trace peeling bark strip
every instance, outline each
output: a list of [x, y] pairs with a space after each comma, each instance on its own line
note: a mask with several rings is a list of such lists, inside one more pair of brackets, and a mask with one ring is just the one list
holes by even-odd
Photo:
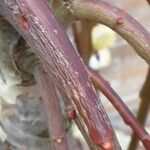
[[[68, 97], [72, 98], [74, 104], [77, 108], [83, 120], [86, 125], [90, 135], [91, 140], [97, 145], [102, 148], [107, 150], [116, 149], [121, 149], [116, 140], [115, 135], [110, 122], [102, 105], [95, 90], [92, 86], [88, 75], [86, 71], [85, 67], [76, 51], [75, 51], [68, 38], [53, 16], [52, 13], [46, 5], [43, 0], [0, 0], [0, 12], [20, 33], [28, 42], [35, 52], [45, 67], [45, 69], [48, 73], [52, 75], [52, 80], [54, 80], [60, 90], [61, 88], [63, 92], [67, 93]], [[24, 17], [29, 26], [29, 30], [21, 30], [20, 26], [18, 25], [20, 20], [19, 20], [22, 16]]]
[[[73, 3], [72, 4], [72, 10], [71, 10], [75, 16], [81, 19], [87, 19], [96, 21], [105, 25], [109, 27], [114, 30], [128, 42], [143, 59], [149, 64], [150, 64], [150, 36], [149, 32], [144, 29], [138, 22], [126, 13], [118, 8], [107, 3], [101, 0], [77, 0]], [[118, 19], [119, 21], [119, 26], [118, 23]], [[121, 21], [120, 19], [121, 17]]]

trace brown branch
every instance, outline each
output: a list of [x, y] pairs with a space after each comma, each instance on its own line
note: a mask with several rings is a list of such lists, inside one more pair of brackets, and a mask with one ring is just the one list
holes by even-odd
[[8, 1], [4, 0], [0, 0], [0, 14], [4, 16], [28, 42], [31, 47], [41, 62], [45, 66], [44, 70], [51, 76], [57, 87], [63, 94], [68, 96], [73, 106], [77, 109], [79, 114], [82, 118], [82, 120], [86, 126], [90, 136], [92, 142], [98, 146], [104, 149], [120, 149], [110, 122], [102, 105], [94, 88], [92, 87], [90, 79], [87, 73], [86, 69], [79, 56], [77, 52], [73, 47], [65, 34], [54, 17], [51, 10], [47, 6], [44, 0], [35, 0], [37, 1], [29, 0], [10, 0]]
[[142, 142], [144, 146], [147, 150], [150, 149], [150, 137], [148, 133], [145, 130], [140, 123], [131, 112], [125, 104], [117, 94], [110, 86], [107, 81], [104, 80], [100, 75], [93, 71], [89, 69], [88, 71], [89, 75], [90, 75], [95, 87], [101, 91], [108, 99], [116, 109], [122, 117], [125, 123], [131, 127], [135, 134]]
[[148, 4], [150, 4], [150, 0], [147, 0]]
[[[115, 31], [127, 41], [143, 59], [149, 64], [150, 64], [150, 36], [149, 32], [144, 29], [138, 22], [126, 13], [118, 8], [107, 3], [101, 0], [77, 0], [73, 3], [72, 4], [72, 11], [74, 16], [79, 18], [80, 19], [87, 19], [96, 21], [105, 25], [111, 28]], [[118, 24], [118, 20], [122, 20], [121, 23]]]
[[62, 118], [62, 116], [59, 104], [58, 96], [56, 92], [56, 89], [47, 73], [43, 71], [39, 70], [41, 69], [36, 69], [35, 74], [34, 74], [40, 89], [42, 97], [45, 110], [46, 114], [46, 117], [48, 125], [49, 132], [50, 138], [52, 144], [50, 145], [52, 146], [54, 150], [68, 150], [68, 146], [67, 142], [66, 135]]
[[[147, 76], [141, 91], [140, 93], [141, 101], [140, 103], [138, 112], [137, 117], [142, 125], [144, 125], [149, 111], [150, 103], [150, 91], [149, 93], [150, 89], [150, 70], [149, 68], [147, 75]], [[138, 140], [136, 136], [135, 135], [134, 133], [133, 135], [130, 143], [129, 150], [136, 150], [136, 149], [138, 145]]]

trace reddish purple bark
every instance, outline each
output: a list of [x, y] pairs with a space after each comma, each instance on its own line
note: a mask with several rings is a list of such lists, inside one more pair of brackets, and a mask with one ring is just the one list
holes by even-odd
[[[51, 10], [47, 7], [45, 2], [42, 0], [35, 0], [37, 1], [29, 0], [21, 0], [17, 1], [13, 0], [6, 1], [4, 0], [0, 0], [0, 13], [13, 25], [28, 42], [30, 46], [31, 46], [45, 68], [44, 70], [49, 74], [51, 74], [53, 80], [62, 93], [66, 94], [75, 108], [77, 108], [79, 114], [82, 118], [88, 130], [91, 139], [93, 143], [104, 149], [120, 149], [110, 122], [102, 105], [95, 90], [92, 86], [88, 75], [86, 69], [77, 52], [73, 47], [65, 34], [52, 14]], [[29, 26], [29, 30], [21, 29], [20, 21], [22, 21], [22, 17], [25, 18], [26, 22]]]
[[148, 4], [150, 4], [150, 0], [147, 0]]
[[52, 145], [51, 143], [51, 148], [55, 150], [68, 150], [68, 145], [66, 135], [66, 133], [63, 121], [63, 117], [61, 113], [60, 106], [57, 93], [56, 94], [56, 89], [50, 78], [47, 73], [39, 69], [36, 69], [35, 76], [35, 77], [37, 80], [37, 82], [39, 85], [40, 90], [42, 97], [45, 110], [47, 121], [49, 132], [50, 138]]
[[73, 15], [79, 19], [86, 19], [96, 21], [109, 27], [115, 31], [126, 40], [143, 59], [149, 64], [150, 64], [150, 36], [149, 32], [132, 17], [122, 10], [102, 0], [84, 0], [82, 1], [77, 1], [72, 4], [72, 9]]

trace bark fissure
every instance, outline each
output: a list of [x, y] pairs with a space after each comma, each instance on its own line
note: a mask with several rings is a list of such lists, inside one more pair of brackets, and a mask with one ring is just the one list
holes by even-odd
[[[95, 89], [92, 88], [91, 82], [87, 73], [85, 67], [78, 54], [74, 49], [67, 37], [62, 30], [58, 23], [53, 16], [51, 12], [46, 5], [42, 0], [37, 0], [36, 2], [31, 0], [20, 0], [15, 2], [14, 0], [9, 0], [9, 2], [14, 2], [14, 4], [10, 6], [8, 1], [0, 0], [0, 12], [20, 33], [28, 42], [30, 46], [31, 46], [41, 62], [46, 72], [52, 75], [52, 79], [56, 82], [58, 87], [65, 93], [68, 95], [73, 95], [72, 99], [78, 110], [88, 129], [92, 142], [104, 149], [120, 149], [117, 143], [111, 124], [101, 103], [98, 98]], [[23, 14], [26, 19], [26, 22], [29, 26], [29, 30], [21, 29], [18, 19], [22, 17]], [[18, 8], [19, 11], [14, 10], [16, 14], [14, 16], [13, 8]], [[10, 10], [7, 6], [11, 7]], [[5, 7], [3, 10], [3, 5]]]

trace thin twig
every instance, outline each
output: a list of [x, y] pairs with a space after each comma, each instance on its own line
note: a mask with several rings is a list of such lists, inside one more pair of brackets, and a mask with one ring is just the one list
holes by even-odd
[[150, 4], [150, 0], [147, 0], [148, 4]]
[[77, 46], [79, 53], [81, 57], [87, 65], [89, 60], [89, 59], [93, 51], [91, 36], [91, 32], [92, 28], [96, 23], [92, 21], [84, 20], [80, 20], [82, 21], [78, 21], [73, 24], [73, 31], [75, 39], [75, 42]]
[[135, 134], [142, 142], [145, 148], [148, 150], [150, 149], [150, 137], [148, 133], [145, 130], [140, 123], [131, 112], [125, 104], [117, 94], [110, 86], [107, 81], [103, 79], [100, 75], [90, 69], [88, 69], [88, 72], [90, 75], [95, 87], [101, 91], [108, 99], [116, 109], [122, 117], [125, 123], [131, 127]]
[[45, 110], [46, 114], [46, 117], [48, 125], [49, 132], [50, 138], [52, 144], [50, 145], [52, 146], [54, 150], [68, 150], [68, 146], [67, 141], [66, 134], [64, 126], [59, 102], [55, 87], [52, 82], [50, 78], [47, 73], [37, 68], [34, 74], [40, 89], [42, 97]]
[[[141, 91], [140, 93], [141, 101], [140, 103], [137, 117], [142, 125], [144, 125], [148, 115], [150, 104], [150, 70], [149, 68], [147, 75], [147, 76]], [[135, 135], [134, 133], [133, 135], [130, 143], [129, 150], [136, 150], [138, 145], [138, 140], [136, 136]]]
[[72, 9], [73, 15], [79, 19], [87, 19], [96, 21], [105, 25], [113, 29], [114, 30], [128, 42], [143, 59], [149, 64], [150, 64], [150, 36], [149, 32], [144, 29], [138, 22], [126, 13], [120, 9], [105, 2], [101, 0], [76, 0], [76, 1], [72, 3]]

